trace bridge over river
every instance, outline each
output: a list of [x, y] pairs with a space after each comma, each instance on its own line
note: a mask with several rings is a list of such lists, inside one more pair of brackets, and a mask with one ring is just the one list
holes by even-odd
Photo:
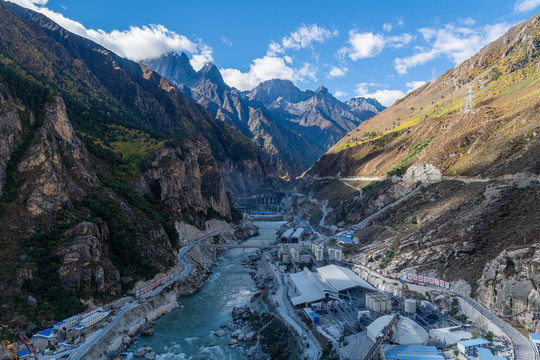
[[201, 247], [222, 248], [256, 248], [261, 249], [276, 248], [274, 249], [280, 248], [280, 245], [257, 244], [256, 244], [195, 244], [194, 247]]

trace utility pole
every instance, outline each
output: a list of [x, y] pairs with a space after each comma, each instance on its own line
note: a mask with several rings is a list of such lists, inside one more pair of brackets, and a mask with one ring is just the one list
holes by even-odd
[[472, 85], [468, 85], [468, 90], [466, 103], [465, 105], [464, 112], [468, 112], [472, 110], [473, 109], [472, 100], [472, 93], [473, 95], [472, 87], [473, 87]]

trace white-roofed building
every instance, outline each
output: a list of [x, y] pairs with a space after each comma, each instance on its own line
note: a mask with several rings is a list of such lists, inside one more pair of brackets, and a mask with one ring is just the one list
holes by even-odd
[[369, 290], [375, 291], [376, 289], [374, 287], [354, 273], [354, 272], [347, 268], [335, 265], [329, 265], [316, 269], [319, 276], [324, 282], [328, 283], [333, 290], [339, 292], [354, 288], [359, 287]]
[[75, 315], [56, 323], [52, 326], [57, 329], [68, 328], [69, 328], [77, 324], [81, 318], [81, 316], [79, 315]]
[[327, 293], [336, 295], [341, 292], [357, 288], [361, 288], [370, 291], [375, 291], [376, 289], [359, 277], [353, 272], [346, 268], [333, 265], [317, 268], [317, 272], [312, 272], [306, 268], [300, 272], [288, 275], [291, 284], [295, 291], [295, 295], [291, 295], [291, 301], [295, 306], [304, 304], [317, 302], [325, 299]]
[[104, 318], [109, 315], [109, 312], [97, 312], [85, 318], [78, 323], [86, 328], [90, 327], [95, 324], [102, 320]]

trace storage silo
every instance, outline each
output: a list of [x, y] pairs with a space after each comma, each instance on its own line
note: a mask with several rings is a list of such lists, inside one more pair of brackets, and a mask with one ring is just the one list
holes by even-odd
[[335, 259], [335, 255], [336, 251], [334, 248], [329, 248], [328, 250], [328, 254], [329, 260], [333, 260]]
[[385, 297], [380, 297], [380, 312], [386, 313], [389, 312], [389, 309], [387, 305], [388, 305]]
[[343, 260], [343, 253], [342, 249], [336, 249], [335, 252], [335, 260], [339, 262], [342, 262]]
[[417, 313], [416, 312], [416, 301], [412, 299], [406, 299], [405, 302], [404, 308], [406, 313], [411, 314]]
[[322, 261], [324, 258], [324, 253], [322, 248], [320, 247], [318, 247], [318, 248], [315, 255], [316, 259], [316, 261]]

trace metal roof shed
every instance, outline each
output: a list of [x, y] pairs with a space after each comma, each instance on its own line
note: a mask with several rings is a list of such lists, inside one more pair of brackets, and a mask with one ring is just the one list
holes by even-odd
[[479, 360], [506, 360], [506, 358], [505, 358], [491, 354], [493, 353], [488, 349], [479, 347], [477, 350]]
[[361, 287], [368, 290], [375, 291], [376, 289], [349, 269], [344, 267], [333, 265], [330, 265], [316, 269], [318, 274], [324, 282], [328, 284], [334, 289], [338, 292], [357, 287]]
[[439, 354], [438, 350], [433, 346], [422, 346], [400, 345], [391, 345], [383, 344], [382, 349], [387, 360], [444, 360], [445, 358]]

